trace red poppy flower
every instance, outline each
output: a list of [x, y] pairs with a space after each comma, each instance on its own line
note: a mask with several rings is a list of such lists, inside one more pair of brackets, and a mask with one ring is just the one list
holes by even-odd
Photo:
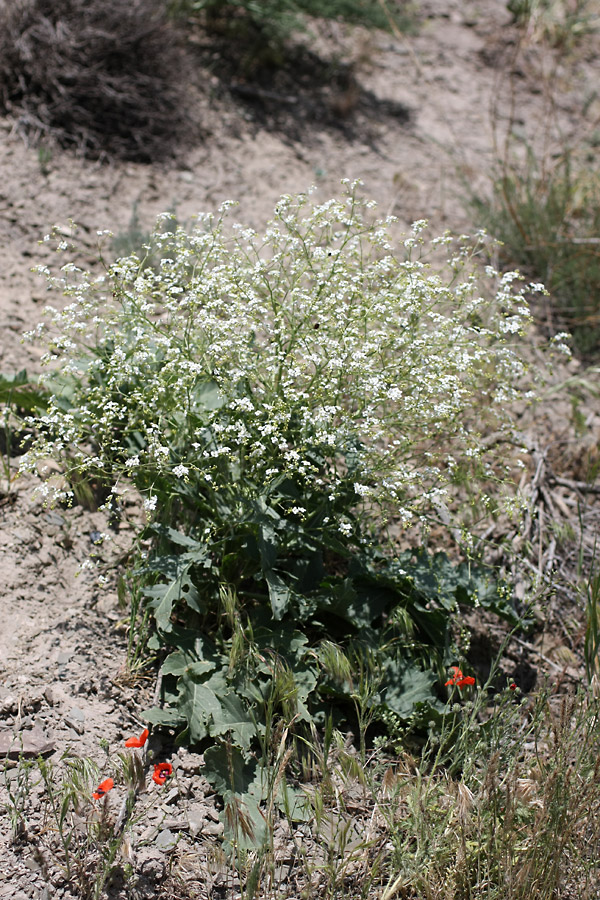
[[464, 676], [460, 668], [456, 666], [452, 666], [451, 669], [454, 674], [445, 684], [445, 686], [451, 685], [453, 686], [457, 686], [462, 689], [463, 687], [475, 684], [475, 678], [472, 676]]
[[99, 785], [97, 789], [93, 792], [92, 797], [97, 800], [103, 798], [114, 786], [114, 782], [112, 778], [107, 778]]
[[152, 779], [156, 784], [162, 785], [166, 782], [167, 778], [171, 776], [173, 769], [171, 763], [159, 763], [154, 765], [154, 771]]
[[517, 689], [517, 684], [513, 682], [509, 685], [509, 689], [512, 691], [518, 690]]
[[140, 748], [144, 746], [147, 740], [149, 735], [149, 730], [145, 728], [139, 737], [132, 737], [128, 738], [125, 742], [125, 746], [129, 748]]

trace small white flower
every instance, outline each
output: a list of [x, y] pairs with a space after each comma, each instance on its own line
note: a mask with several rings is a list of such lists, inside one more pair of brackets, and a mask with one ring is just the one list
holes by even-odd
[[340, 523], [338, 527], [338, 529], [343, 535], [348, 536], [352, 533], [352, 526], [348, 523]]
[[291, 513], [297, 515], [302, 515], [306, 513], [306, 509], [302, 507], [299, 507], [295, 506], [291, 509]]
[[156, 509], [157, 501], [157, 496], [152, 496], [145, 499], [143, 503], [144, 509], [148, 511], [152, 511]]
[[189, 468], [181, 464], [176, 466], [172, 469], [173, 474], [180, 478], [187, 476], [189, 472]]
[[127, 468], [132, 468], [136, 467], [140, 465], [140, 461], [139, 456], [135, 455], [137, 456], [132, 457], [127, 460], [126, 460], [125, 464]]

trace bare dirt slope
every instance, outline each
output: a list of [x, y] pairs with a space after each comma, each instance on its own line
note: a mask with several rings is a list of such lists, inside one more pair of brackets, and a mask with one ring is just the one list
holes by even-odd
[[[582, 123], [582, 101], [598, 61], [591, 56], [569, 76], [559, 67], [554, 71], [552, 104], [542, 75], [554, 64], [531, 49], [520, 56], [519, 71], [510, 68], [518, 37], [503, 3], [493, 0], [424, 0], [419, 6], [420, 32], [409, 37], [354, 31], [337, 24], [324, 25], [319, 43], [331, 55], [343, 49], [354, 61], [358, 87], [335, 87], [321, 95], [320, 106], [282, 93], [279, 87], [257, 91], [236, 83], [231, 93], [216, 69], [201, 71], [189, 95], [204, 134], [195, 147], [182, 149], [172, 167], [85, 161], [51, 146], [45, 155], [21, 136], [17, 121], [0, 119], [0, 372], [37, 371], [39, 350], [21, 343], [21, 333], [37, 323], [47, 297], [44, 283], [29, 271], [35, 263], [50, 263], [47, 246], [37, 244], [55, 223], [77, 222], [92, 265], [99, 229], [126, 232], [134, 219], [147, 231], [158, 213], [173, 208], [183, 224], [197, 211], [213, 210], [225, 199], [239, 200], [239, 218], [257, 227], [265, 223], [278, 196], [316, 185], [319, 199], [336, 194], [342, 177], [363, 179], [366, 192], [406, 224], [418, 218], [430, 218], [435, 230], [469, 231], [473, 226], [467, 203], [470, 188], [489, 190], [490, 172], [497, 156], [495, 142], [511, 125], [533, 145], [544, 143], [549, 113], [564, 136], [575, 132]], [[138, 729], [136, 703], [149, 702], [143, 688], [128, 689], [121, 680], [126, 655], [113, 571], [107, 566], [105, 583], [85, 564], [94, 558], [110, 564], [127, 548], [130, 535], [126, 525], [111, 533], [102, 515], [82, 508], [46, 511], [33, 493], [33, 481], [22, 479], [0, 493], [0, 572], [4, 614], [0, 634], [0, 755], [21, 750], [59, 755], [67, 749], [100, 757], [99, 740], [104, 737], [114, 746]], [[178, 773], [178, 792], [141, 828], [148, 843], [136, 863], [145, 872], [148, 892], [158, 890], [172, 844], [165, 830], [180, 840], [177, 851], [182, 859], [197, 833], [218, 835], [220, 829], [194, 756], [182, 751], [171, 757]], [[39, 862], [10, 845], [6, 819], [0, 831], [0, 899], [59, 896]], [[587, 440], [598, 440], [598, 419], [595, 410], [587, 409]], [[564, 424], [546, 420], [545, 426], [564, 434]], [[208, 895], [208, 881], [198, 895]]]

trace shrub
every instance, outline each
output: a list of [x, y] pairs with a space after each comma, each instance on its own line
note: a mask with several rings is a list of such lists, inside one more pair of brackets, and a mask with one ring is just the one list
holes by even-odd
[[[133, 482], [144, 501], [156, 550], [142, 573], [161, 644], [173, 651], [163, 666], [163, 697], [169, 708], [147, 714], [152, 721], [184, 727], [191, 741], [227, 735], [246, 752], [255, 732], [264, 737], [275, 714], [297, 723], [329, 715], [354, 718], [362, 733], [387, 710], [401, 719], [440, 713], [444, 667], [457, 659], [450, 627], [458, 602], [486, 606], [514, 619], [513, 609], [488, 576], [467, 565], [453, 567], [445, 556], [386, 547], [386, 522], [398, 529], [447, 517], [455, 483], [485, 484], [505, 474], [492, 442], [483, 442], [477, 423], [510, 433], [509, 404], [520, 397], [525, 366], [517, 349], [529, 316], [523, 289], [514, 290], [515, 273], [504, 274], [487, 300], [471, 267], [473, 246], [455, 247], [443, 274], [436, 273], [423, 259], [425, 222], [417, 222], [397, 255], [389, 238], [392, 220], [373, 221], [369, 205], [350, 184], [344, 198], [312, 206], [307, 195], [282, 198], [264, 235], [238, 225], [227, 230], [225, 217], [200, 216], [194, 231], [165, 231], [161, 220], [146, 251], [148, 260], [162, 258], [158, 269], [136, 255], [119, 260], [98, 278], [67, 263], [50, 282], [71, 300], [63, 310], [50, 310], [52, 324], [46, 332], [51, 410], [36, 420], [40, 436], [25, 465], [52, 454], [61, 458], [71, 479], [87, 478], [106, 487], [111, 507]], [[431, 242], [435, 248], [453, 243], [446, 235]]]
[[86, 155], [96, 157], [105, 153], [127, 159], [147, 161], [172, 153], [177, 135], [182, 135], [183, 114], [178, 86], [182, 81], [182, 55], [175, 43], [174, 32], [164, 20], [159, 3], [154, 0], [138, 0], [125, 4], [115, 0], [0, 0], [0, 105], [4, 111], [17, 116], [28, 134], [53, 136], [61, 145], [74, 147]]

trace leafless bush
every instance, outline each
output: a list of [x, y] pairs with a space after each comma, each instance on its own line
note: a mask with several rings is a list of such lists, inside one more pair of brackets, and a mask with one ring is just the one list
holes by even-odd
[[141, 161], [150, 161], [170, 154], [183, 130], [184, 120], [181, 86], [185, 84], [184, 55], [172, 28], [163, 18], [159, 0], [32, 0], [0, 0], [0, 108], [18, 118], [20, 127], [33, 138], [51, 134], [62, 146], [71, 146], [87, 156], [99, 157], [105, 155]]

